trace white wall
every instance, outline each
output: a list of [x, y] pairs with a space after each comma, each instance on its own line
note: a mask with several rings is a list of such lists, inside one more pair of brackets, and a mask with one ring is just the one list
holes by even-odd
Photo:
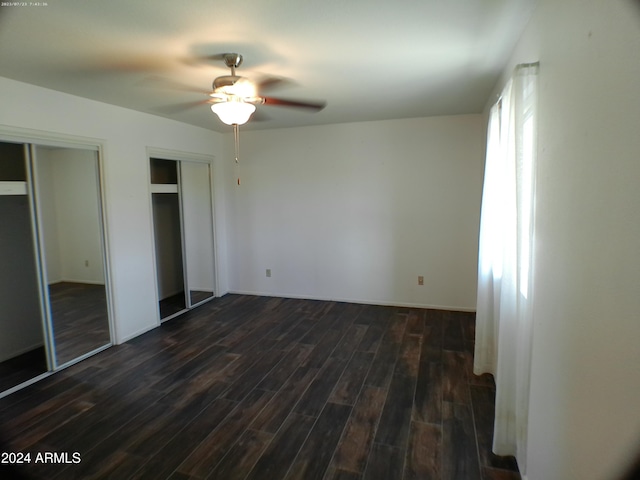
[[37, 159], [37, 167], [38, 185], [37, 192], [42, 239], [44, 244], [46, 267], [47, 283], [50, 284], [62, 281], [62, 267], [60, 261], [60, 250], [58, 228], [56, 209], [53, 164], [49, 157], [51, 150], [43, 148], [38, 148]]
[[38, 187], [38, 199], [45, 243], [47, 277], [49, 284], [62, 281], [100, 284], [104, 284], [105, 280], [102, 251], [97, 166], [97, 152], [83, 149], [67, 149], [38, 147], [36, 152]]
[[[240, 164], [241, 186], [234, 187], [230, 213], [230, 288], [234, 291], [274, 295], [295, 296], [364, 302], [474, 309], [476, 297], [478, 223], [482, 178], [484, 130], [480, 114], [294, 128], [240, 133]], [[418, 275], [424, 276], [424, 286], [417, 286]], [[272, 269], [272, 278], [266, 278], [265, 269]]]
[[57, 193], [55, 197], [62, 270], [62, 277], [64, 281], [104, 284], [105, 278], [103, 268], [101, 239], [99, 198], [97, 165], [97, 152], [69, 149], [60, 149], [52, 151], [51, 156], [53, 162], [55, 189]]
[[222, 135], [208, 130], [121, 108], [6, 79], [0, 77], [0, 133], [12, 132], [12, 127], [60, 134], [102, 139], [104, 146], [104, 176], [114, 307], [117, 341], [123, 341], [157, 325], [157, 312], [154, 271], [152, 253], [152, 235], [147, 147], [151, 147], [217, 156], [214, 166], [214, 191], [216, 206], [216, 227], [218, 238], [223, 239], [218, 245], [220, 272], [219, 295], [227, 291], [226, 277], [225, 198], [225, 185], [223, 175], [216, 173], [224, 171], [222, 152]]
[[507, 75], [514, 64], [540, 60], [539, 133], [534, 300], [534, 327], [528, 449], [528, 480], [607, 480], [619, 478], [620, 471], [640, 450], [640, 192], [640, 9], [630, 1], [542, 0], [514, 53]]

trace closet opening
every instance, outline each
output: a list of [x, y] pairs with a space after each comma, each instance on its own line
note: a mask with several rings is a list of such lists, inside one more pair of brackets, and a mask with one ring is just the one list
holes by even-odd
[[166, 321], [215, 297], [215, 278], [212, 183], [210, 160], [204, 159], [198, 161], [188, 158], [155, 152], [149, 159], [150, 171], [150, 184], [158, 300], [158, 309], [160, 321]]

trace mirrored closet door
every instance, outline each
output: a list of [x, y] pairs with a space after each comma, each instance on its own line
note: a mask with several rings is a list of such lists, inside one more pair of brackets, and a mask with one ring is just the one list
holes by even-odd
[[0, 231], [0, 246], [3, 256], [0, 280], [0, 393], [49, 371], [55, 370], [109, 346], [112, 342], [109, 314], [105, 252], [98, 149], [0, 142], [0, 215], [3, 219]]
[[215, 285], [212, 193], [210, 163], [156, 158], [151, 157], [150, 161], [152, 209], [153, 213], [154, 239], [160, 320], [167, 320], [214, 297]]
[[98, 160], [98, 152], [93, 150], [33, 146], [33, 158], [36, 207], [38, 213], [41, 245], [47, 297], [57, 365], [61, 365], [110, 343], [111, 339], [108, 316], [106, 284]]

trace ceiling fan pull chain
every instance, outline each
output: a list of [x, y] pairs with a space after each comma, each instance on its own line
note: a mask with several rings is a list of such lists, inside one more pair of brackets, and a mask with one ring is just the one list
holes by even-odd
[[240, 185], [241, 181], [240, 182], [239, 165], [239, 128], [238, 124], [233, 124], [234, 137], [235, 157], [235, 165], [237, 181], [237, 185]]

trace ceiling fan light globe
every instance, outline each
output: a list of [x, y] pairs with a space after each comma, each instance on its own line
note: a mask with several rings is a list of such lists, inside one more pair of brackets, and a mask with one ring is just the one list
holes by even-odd
[[247, 122], [256, 109], [255, 104], [233, 101], [231, 102], [221, 102], [212, 104], [211, 107], [212, 111], [219, 117], [222, 122], [228, 125], [242, 125]]

